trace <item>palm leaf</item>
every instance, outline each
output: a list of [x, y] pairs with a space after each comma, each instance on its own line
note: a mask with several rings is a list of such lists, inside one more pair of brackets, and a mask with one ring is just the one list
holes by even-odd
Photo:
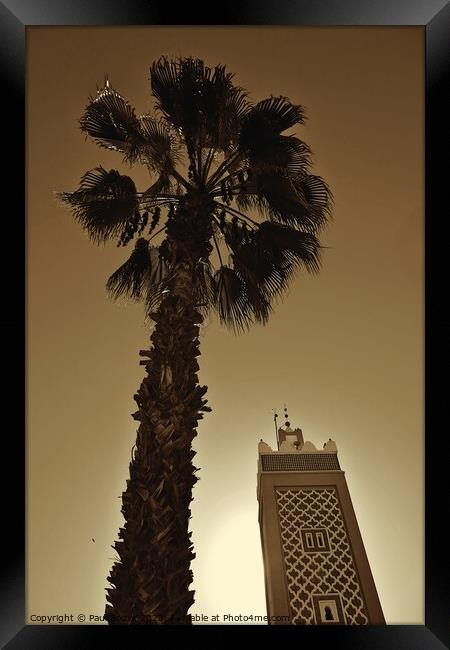
[[116, 91], [111, 87], [107, 81], [105, 87], [97, 92], [97, 98], [91, 98], [80, 121], [80, 129], [93, 138], [100, 146], [119, 151], [125, 154], [125, 159], [134, 159], [136, 152], [136, 146], [141, 138], [139, 121], [132, 106]]
[[267, 140], [279, 135], [289, 128], [304, 122], [303, 107], [294, 105], [285, 97], [271, 97], [254, 105], [243, 117], [239, 140], [242, 150], [252, 150], [258, 143], [262, 139]]
[[293, 183], [297, 191], [302, 194], [308, 204], [316, 210], [320, 211], [328, 217], [331, 217], [331, 207], [333, 202], [333, 198], [329, 187], [321, 177], [314, 175], [309, 175], [305, 174], [293, 178]]
[[268, 221], [261, 223], [254, 238], [254, 242], [261, 254], [272, 260], [274, 265], [284, 269], [286, 271], [289, 266], [296, 267], [302, 266], [309, 272], [314, 273], [319, 271], [320, 265], [320, 260], [319, 256], [320, 244], [315, 235], [311, 233], [298, 231], [288, 226], [281, 224]]
[[237, 272], [243, 277], [247, 287], [247, 292], [260, 297], [266, 319], [271, 308], [272, 300], [281, 297], [287, 288], [289, 282], [299, 267], [303, 266], [308, 272], [318, 272], [320, 263], [319, 256], [320, 245], [316, 237], [310, 233], [300, 232], [284, 225], [267, 221], [260, 224], [257, 232], [243, 244], [234, 250], [233, 255], [234, 266]]
[[161, 122], [148, 115], [137, 117], [134, 108], [107, 82], [104, 88], [98, 91], [96, 99], [92, 98], [80, 120], [80, 128], [97, 142], [101, 146], [122, 152], [125, 161], [133, 163], [139, 160], [149, 165], [153, 170], [166, 175], [172, 170], [179, 156], [174, 140]]
[[162, 114], [165, 120], [175, 129], [183, 133], [189, 150], [198, 145], [226, 151], [237, 138], [241, 119], [248, 109], [245, 93], [232, 83], [232, 75], [226, 72], [224, 66], [208, 67], [201, 60], [191, 58], [170, 60], [166, 57], [162, 57], [151, 65], [150, 74], [152, 93], [157, 101], [157, 108]]
[[168, 179], [175, 166], [181, 160], [180, 148], [179, 144], [162, 122], [148, 115], [139, 117], [141, 138], [137, 149], [137, 153], [143, 161], [147, 163], [152, 170], [157, 172], [163, 177]]
[[260, 135], [261, 131], [280, 134], [289, 128], [291, 128], [298, 124], [303, 124], [305, 120], [304, 110], [302, 106], [292, 104], [288, 98], [281, 96], [276, 97], [272, 96], [257, 103], [248, 114], [245, 120], [241, 134], [241, 138], [253, 130], [255, 135]]
[[143, 238], [139, 238], [136, 242], [135, 247], [128, 260], [113, 273], [108, 280], [106, 287], [108, 292], [116, 299], [122, 296], [128, 296], [136, 300], [141, 299], [145, 280], [149, 280], [151, 269], [151, 258], [148, 241]]
[[269, 311], [271, 302], [274, 298], [281, 295], [287, 286], [287, 282], [292, 274], [292, 268], [283, 257], [275, 262], [266, 256], [253, 244], [247, 244], [233, 256], [234, 267], [244, 279], [251, 292], [258, 292], [262, 300], [268, 304], [267, 311]]
[[219, 151], [228, 151], [237, 141], [242, 118], [250, 108], [247, 98], [247, 93], [232, 83], [233, 75], [226, 72], [225, 66], [218, 66], [212, 69], [206, 67], [201, 86], [201, 92], [198, 96], [197, 104], [201, 119], [201, 143], [203, 147], [209, 147]]
[[305, 170], [310, 162], [310, 149], [305, 143], [292, 135], [281, 135], [285, 130], [291, 127], [304, 122], [303, 107], [292, 104], [286, 97], [272, 97], [258, 103], [243, 116], [239, 139], [239, 147], [243, 155], [247, 160], [252, 172], [259, 173], [269, 171], [273, 172], [285, 171], [292, 175]]
[[116, 170], [107, 171], [100, 166], [84, 174], [81, 180], [79, 189], [72, 193], [66, 192], [59, 193], [58, 197], [70, 207], [75, 218], [87, 231], [90, 237], [98, 243], [120, 234], [127, 223], [134, 219], [138, 206], [138, 199], [134, 182], [129, 176], [122, 175]]
[[252, 301], [256, 319], [260, 322], [266, 322], [270, 309], [270, 303], [273, 297], [280, 294], [285, 287], [287, 281], [291, 274], [290, 266], [285, 257], [280, 253], [274, 256], [274, 252], [268, 254], [267, 247], [261, 244], [261, 235], [254, 230], [249, 231], [237, 222], [226, 223], [223, 229], [226, 244], [232, 252], [233, 265], [245, 282], [248, 294]]
[[[231, 255], [235, 272], [242, 278], [246, 298], [255, 321], [262, 324], [266, 323], [272, 310], [271, 301], [275, 292], [270, 292], [270, 286], [271, 274], [266, 274], [265, 281], [261, 281], [261, 277], [256, 273], [254, 268], [252, 269], [249, 264], [241, 264], [238, 256]], [[272, 275], [274, 270], [271, 270]]]
[[[232, 251], [236, 251], [243, 245], [246, 235], [243, 227], [236, 218], [231, 221], [232, 222], [226, 221], [223, 227], [223, 233], [226, 243]], [[246, 236], [250, 236], [248, 232]]]
[[287, 136], [276, 134], [269, 137], [259, 137], [251, 147], [243, 150], [242, 158], [246, 157], [246, 167], [253, 177], [261, 174], [274, 173], [280, 172], [284, 174], [293, 175], [305, 173], [311, 163], [310, 155], [311, 151], [308, 145], [293, 135]]
[[236, 198], [238, 206], [243, 210], [255, 208], [268, 215], [273, 220], [316, 234], [325, 224], [330, 216], [331, 204], [332, 200], [330, 191], [324, 181], [319, 176], [310, 176], [304, 173], [296, 176], [292, 176], [270, 173], [262, 173], [255, 177], [245, 190], [240, 192]]
[[168, 192], [171, 188], [171, 182], [169, 177], [161, 173], [157, 179], [146, 191], [142, 193], [141, 198], [141, 203], [146, 204], [147, 201], [151, 201], [151, 199], [157, 198], [162, 193]]
[[251, 314], [249, 304], [246, 298], [244, 282], [241, 276], [234, 270], [228, 266], [222, 265], [214, 275], [214, 306], [218, 313], [220, 322], [230, 327], [236, 332], [244, 330], [249, 327], [251, 320]]

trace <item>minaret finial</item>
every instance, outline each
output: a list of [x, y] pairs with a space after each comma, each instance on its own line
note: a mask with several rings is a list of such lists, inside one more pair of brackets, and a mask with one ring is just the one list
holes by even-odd
[[288, 427], [290, 427], [289, 417], [288, 414], [286, 404], [284, 405], [284, 409], [285, 425]]
[[276, 411], [276, 408], [273, 408], [272, 410], [274, 414], [274, 420], [276, 436], [277, 448], [279, 448], [279, 439], [278, 432], [277, 421], [278, 415]]

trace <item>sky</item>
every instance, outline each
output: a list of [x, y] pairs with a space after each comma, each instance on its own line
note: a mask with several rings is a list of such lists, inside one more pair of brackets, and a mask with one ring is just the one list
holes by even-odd
[[137, 351], [148, 347], [149, 331], [141, 304], [112, 301], [105, 292], [106, 280], [128, 254], [113, 243], [98, 248], [54, 197], [54, 192], [75, 190], [83, 173], [99, 165], [131, 174], [141, 191], [151, 183], [146, 170], [124, 168], [119, 154], [101, 149], [83, 136], [77, 125], [89, 98], [108, 74], [112, 85], [142, 113], [153, 109], [148, 68], [160, 55], [200, 57], [209, 65], [225, 64], [254, 101], [278, 94], [304, 106], [309, 120], [295, 133], [313, 148], [313, 172], [325, 178], [334, 195], [333, 220], [322, 236], [323, 264], [320, 275], [299, 274], [267, 324], [237, 336], [211, 319], [202, 330], [199, 381], [208, 386], [209, 412], [200, 423], [195, 444], [199, 481], [194, 489], [191, 525], [196, 555], [193, 565], [196, 601], [190, 613], [212, 615], [265, 615], [264, 581], [256, 498], [257, 444], [261, 438], [274, 447], [273, 407], [282, 415], [286, 403], [292, 427], [301, 427], [305, 438], [320, 446], [331, 437], [336, 443], [387, 624], [424, 624], [424, 421], [423, 372], [424, 238], [423, 121], [424, 33], [422, 28], [354, 27], [27, 27], [27, 616], [62, 614], [97, 616], [104, 614], [106, 579], [114, 557], [113, 544], [122, 521], [120, 496], [125, 484], [136, 428], [133, 396], [143, 376]]

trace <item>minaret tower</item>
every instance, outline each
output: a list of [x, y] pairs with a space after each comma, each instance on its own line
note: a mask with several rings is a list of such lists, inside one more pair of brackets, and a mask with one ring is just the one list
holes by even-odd
[[309, 441], [304, 442], [302, 430], [291, 428], [285, 406], [285, 426], [277, 428], [277, 413], [274, 417], [278, 449], [274, 450], [262, 440], [258, 446], [258, 470], [257, 493], [259, 504], [259, 519], [265, 575], [266, 599], [269, 624], [296, 624], [300, 625], [331, 624], [364, 625], [385, 623], [383, 614], [348, 490], [344, 472], [340, 469], [335, 442], [330, 439], [319, 450]]

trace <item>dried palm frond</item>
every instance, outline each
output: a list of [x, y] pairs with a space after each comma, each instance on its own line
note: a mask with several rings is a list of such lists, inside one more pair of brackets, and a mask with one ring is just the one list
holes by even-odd
[[117, 299], [121, 296], [128, 296], [138, 301], [142, 296], [145, 281], [149, 279], [151, 268], [151, 258], [148, 241], [143, 238], [139, 238], [136, 242], [135, 247], [128, 260], [115, 271], [110, 277], [107, 282], [106, 288], [112, 297]]
[[157, 309], [163, 297], [165, 292], [169, 291], [169, 285], [173, 275], [170, 269], [163, 251], [163, 246], [158, 247], [150, 247], [150, 271], [146, 280], [145, 288], [146, 292], [145, 294], [146, 310], [147, 317]]
[[194, 278], [196, 303], [202, 314], [207, 314], [214, 299], [214, 272], [211, 264], [201, 259], [196, 265], [194, 271]]

